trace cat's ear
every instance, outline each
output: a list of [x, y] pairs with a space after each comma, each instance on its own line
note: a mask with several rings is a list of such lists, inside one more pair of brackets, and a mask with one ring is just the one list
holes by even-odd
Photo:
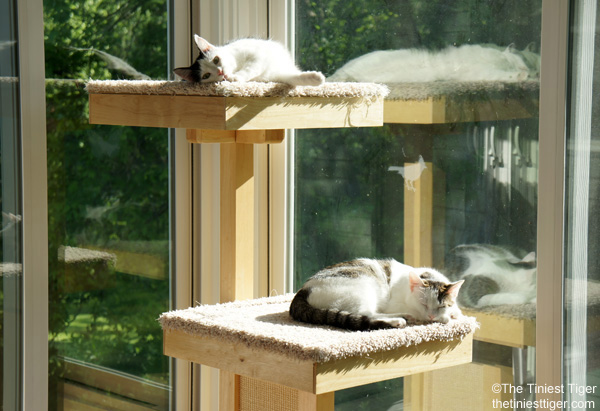
[[409, 280], [410, 288], [411, 292], [413, 292], [415, 287], [421, 287], [425, 284], [423, 284], [423, 280], [419, 277], [419, 275], [412, 271], [410, 271], [409, 274]]
[[525, 256], [521, 261], [521, 262], [526, 263], [535, 263], [536, 261], [536, 254], [535, 252], [531, 252]]
[[195, 34], [194, 37], [195, 42], [198, 48], [202, 53], [206, 53], [207, 52], [214, 47], [213, 45], [203, 38]]
[[450, 296], [451, 298], [456, 299], [461, 286], [464, 282], [464, 280], [460, 280], [449, 285], [446, 290], [446, 294]]
[[198, 82], [197, 75], [193, 70], [188, 67], [182, 67], [180, 68], [175, 68], [173, 72], [177, 75], [181, 77], [183, 79], [190, 82]]
[[505, 50], [506, 53], [511, 53], [515, 52], [516, 48], [515, 43], [512, 43], [508, 45]]
[[535, 43], [536, 42], [530, 42], [523, 51], [533, 52], [534, 51]]

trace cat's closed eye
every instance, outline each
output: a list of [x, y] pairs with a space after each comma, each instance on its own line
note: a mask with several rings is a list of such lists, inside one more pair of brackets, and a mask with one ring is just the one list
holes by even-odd
[[202, 77], [203, 80], [207, 79], [212, 75], [209, 73], [205, 73]]
[[213, 63], [216, 65], [217, 64], [219, 64], [220, 60], [218, 56], [213, 59]]

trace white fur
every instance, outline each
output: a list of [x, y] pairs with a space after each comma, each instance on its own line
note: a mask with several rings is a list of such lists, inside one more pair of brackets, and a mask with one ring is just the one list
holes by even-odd
[[500, 247], [489, 248], [481, 247], [466, 247], [458, 246], [457, 251], [460, 255], [469, 260], [469, 267], [461, 274], [460, 279], [470, 275], [475, 275], [489, 278], [497, 283], [501, 292], [485, 295], [479, 299], [476, 306], [479, 307], [508, 304], [521, 304], [536, 302], [536, 282], [537, 268], [524, 268], [504, 269], [502, 262], [508, 262], [514, 264], [520, 262], [534, 262], [536, 257], [534, 252], [527, 254], [524, 258], [520, 259], [511, 252]]
[[[373, 276], [367, 275], [352, 278], [336, 276], [324, 276], [312, 278], [303, 286], [312, 289], [308, 299], [309, 304], [315, 308], [340, 310], [368, 316], [375, 320], [384, 321], [395, 327], [402, 327], [406, 325], [406, 319], [412, 319], [420, 321], [435, 321], [446, 323], [460, 315], [460, 309], [455, 305], [448, 307], [438, 307], [437, 294], [429, 293], [429, 288], [423, 286], [419, 274], [426, 272], [430, 273], [432, 280], [451, 283], [444, 275], [431, 268], [416, 268], [391, 260], [391, 273], [389, 281], [382, 267], [376, 260], [359, 259], [364, 265], [372, 267], [377, 275]], [[459, 280], [456, 284], [456, 293], [463, 282]]]
[[384, 83], [407, 82], [461, 81], [495, 81], [514, 82], [537, 76], [539, 72], [539, 55], [528, 50], [518, 51], [511, 47], [502, 49], [497, 46], [489, 45], [463, 45], [459, 47], [451, 47], [435, 52], [416, 49], [408, 49], [376, 51], [363, 55], [348, 62], [329, 77], [327, 81], [367, 81]]
[[214, 46], [195, 34], [195, 41], [198, 47], [207, 57], [201, 60], [201, 73], [211, 73], [211, 77], [201, 80], [201, 82], [214, 82], [224, 80], [242, 82], [252, 81], [267, 82], [281, 82], [296, 86], [304, 85], [309, 86], [318, 86], [324, 82], [324, 76], [319, 72], [309, 71], [305, 73], [296, 67], [288, 50], [281, 44], [274, 41], [249, 38], [237, 40], [223, 46]]

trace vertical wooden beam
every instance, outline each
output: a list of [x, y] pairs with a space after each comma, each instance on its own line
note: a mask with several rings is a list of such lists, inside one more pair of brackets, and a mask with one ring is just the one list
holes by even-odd
[[[254, 290], [254, 202], [254, 145], [231, 143], [220, 145], [220, 301], [225, 302], [252, 298]], [[219, 411], [239, 411], [240, 376], [220, 369], [219, 386]]]
[[[404, 200], [404, 263], [415, 267], [431, 266], [433, 262], [432, 255], [432, 229], [433, 207], [433, 182], [432, 163], [426, 162], [426, 168], [422, 172], [419, 177], [409, 183], [405, 181]], [[418, 166], [418, 163], [406, 163], [405, 168], [411, 166]]]
[[253, 298], [254, 263], [254, 146], [247, 144], [222, 144], [220, 158], [221, 187], [220, 200], [220, 301], [224, 302]]
[[298, 411], [334, 411], [334, 392], [330, 392], [318, 395], [303, 391], [299, 390], [298, 393]]
[[214, 130], [192, 129], [186, 129], [186, 138], [188, 142], [193, 143], [232, 143], [236, 141], [236, 130]]
[[[433, 166], [432, 162], [425, 162], [426, 167], [417, 179], [409, 182], [405, 181], [404, 196], [404, 263], [415, 267], [432, 266], [433, 262], [432, 252], [433, 248], [432, 238], [433, 216]], [[406, 377], [404, 381], [405, 385], [404, 393], [406, 407], [410, 410], [423, 410], [424, 382], [425, 374], [421, 373]], [[405, 169], [410, 166], [418, 166], [418, 163], [405, 163]]]
[[219, 370], [219, 411], [238, 411], [240, 408], [239, 386], [240, 388], [240, 376], [230, 372], [222, 370]]

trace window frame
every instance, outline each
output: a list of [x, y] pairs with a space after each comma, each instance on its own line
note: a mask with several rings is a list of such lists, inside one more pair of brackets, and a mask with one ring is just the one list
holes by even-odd
[[47, 409], [48, 398], [48, 259], [46, 127], [44, 42], [42, 0], [25, 1], [18, 0], [17, 4], [21, 125], [22, 163], [23, 245], [23, 321], [22, 342], [23, 346], [22, 405], [24, 410]]
[[[18, 0], [21, 92], [21, 116], [23, 151], [23, 262], [24, 292], [23, 365], [23, 402], [25, 410], [48, 409], [47, 383], [48, 297], [46, 131], [40, 113], [45, 113], [43, 33], [43, 2], [39, 0]], [[542, 67], [540, 85], [540, 147], [538, 219], [538, 274], [536, 373], [537, 384], [558, 385], [562, 384], [562, 308], [564, 193], [564, 165], [567, 47], [568, 25], [568, 2], [544, 2], [542, 6]], [[176, 202], [173, 238], [177, 246], [172, 256], [177, 278], [174, 287], [175, 307], [187, 307], [194, 301], [206, 301], [214, 295], [215, 275], [218, 271], [218, 250], [211, 246], [218, 232], [213, 225], [218, 220], [218, 206], [213, 195], [218, 188], [218, 147], [211, 145], [191, 148], [182, 136], [183, 130], [177, 130], [173, 139], [175, 172], [172, 194], [186, 200]], [[178, 64], [188, 62], [192, 48], [191, 33], [198, 31], [220, 43], [226, 36], [231, 38], [266, 28], [268, 36], [293, 47], [294, 1], [194, 0], [173, 0], [174, 19], [180, 23], [173, 30], [175, 60]], [[267, 203], [258, 205], [269, 210], [269, 232], [268, 290], [280, 294], [291, 291], [291, 260], [293, 220], [293, 133], [289, 132], [284, 142], [257, 153], [261, 192], [269, 191]], [[198, 394], [205, 391], [193, 383], [191, 364], [176, 360], [174, 394], [178, 408], [193, 403], [196, 410], [200, 405]], [[241, 22], [242, 8], [259, 7], [254, 19]]]

